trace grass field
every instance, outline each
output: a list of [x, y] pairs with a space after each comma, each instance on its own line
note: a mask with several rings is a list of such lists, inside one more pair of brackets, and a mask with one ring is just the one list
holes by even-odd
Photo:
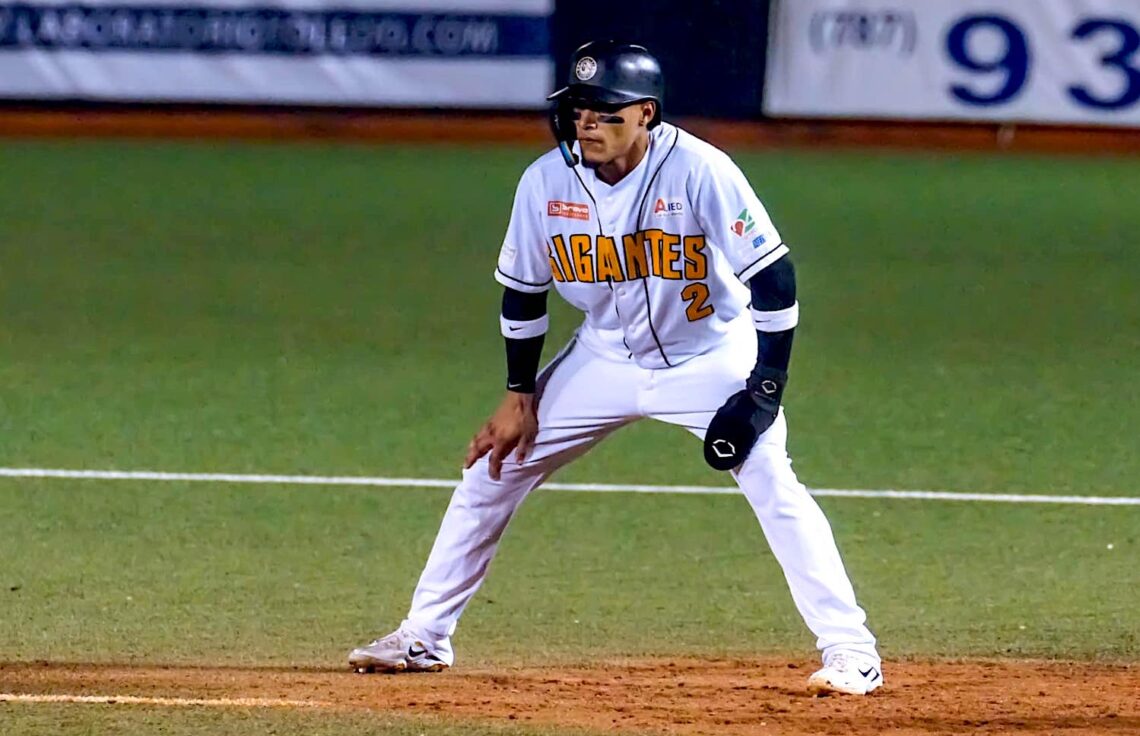
[[[517, 148], [389, 147], [2, 142], [0, 157], [0, 466], [456, 478], [465, 442], [502, 392], [502, 358], [492, 271], [517, 176], [536, 152]], [[1140, 348], [1140, 165], [1126, 160], [781, 151], [737, 156], [795, 253], [803, 312], [786, 400], [796, 469], [809, 486], [1140, 496], [1140, 403], [1135, 399]], [[340, 666], [347, 649], [399, 620], [447, 499], [445, 491], [0, 479], [0, 660]], [[524, 506], [456, 639], [460, 665], [508, 665], [626, 655], [810, 653], [812, 642], [793, 609], [780, 573], [741, 497], [539, 493]], [[1140, 661], [1140, 508], [823, 499], [850, 572], [887, 658], [1013, 656]], [[139, 711], [114, 716], [88, 706], [0, 705], [4, 733], [149, 733], [160, 720], [171, 734], [364, 731], [355, 717]], [[717, 484], [694, 441], [680, 430], [640, 424], [621, 432], [557, 480]], [[556, 351], [577, 322], [559, 303], [547, 349]], [[378, 732], [419, 733], [422, 723], [397, 719], [367, 724]], [[482, 726], [447, 726], [457, 733], [495, 733]]]

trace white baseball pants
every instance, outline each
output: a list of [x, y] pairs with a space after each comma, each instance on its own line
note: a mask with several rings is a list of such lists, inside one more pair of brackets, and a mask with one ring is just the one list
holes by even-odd
[[[715, 412], [731, 394], [741, 389], [755, 361], [756, 339], [750, 328], [709, 352], [672, 368], [653, 370], [603, 356], [573, 340], [543, 371], [539, 378], [538, 433], [532, 454], [520, 466], [512, 455], [504, 462], [500, 481], [490, 480], [486, 456], [465, 472], [452, 497], [403, 625], [419, 635], [442, 642], [451, 636], [464, 609], [484, 579], [508, 523], [524, 498], [560, 467], [578, 457], [615, 429], [646, 416], [684, 427], [702, 439]], [[752, 508], [789, 585], [793, 600], [825, 657], [833, 650], [856, 651], [878, 660], [874, 637], [865, 625], [866, 615], [857, 603], [826, 517], [793, 472], [786, 450], [787, 429], [782, 409], [776, 421], [757, 441], [744, 464], [732, 473]]]

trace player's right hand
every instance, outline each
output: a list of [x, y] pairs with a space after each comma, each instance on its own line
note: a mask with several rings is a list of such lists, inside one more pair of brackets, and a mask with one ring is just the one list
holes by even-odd
[[508, 391], [496, 411], [474, 436], [469, 445], [465, 461], [464, 468], [470, 468], [480, 458], [490, 452], [489, 463], [489, 475], [492, 480], [500, 480], [503, 461], [514, 449], [517, 462], [522, 463], [533, 448], [538, 429], [536, 405], [534, 394], [526, 394]]

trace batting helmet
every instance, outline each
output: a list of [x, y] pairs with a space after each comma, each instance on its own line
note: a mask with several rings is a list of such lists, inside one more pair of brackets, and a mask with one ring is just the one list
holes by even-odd
[[655, 116], [648, 126], [652, 128], [661, 121], [661, 106], [664, 90], [663, 76], [658, 61], [642, 46], [606, 40], [587, 43], [577, 49], [572, 58], [568, 85], [550, 95], [547, 99], [556, 103], [562, 100], [592, 102], [608, 105], [627, 105], [649, 100], [656, 102]]
[[576, 130], [570, 112], [571, 107], [593, 104], [619, 107], [651, 100], [656, 103], [654, 115], [647, 127], [651, 129], [661, 122], [664, 81], [659, 62], [642, 46], [607, 40], [590, 42], [579, 47], [572, 57], [568, 84], [546, 98], [554, 103], [551, 110], [551, 126], [568, 165], [577, 164], [577, 157], [570, 152], [569, 146], [576, 139]]

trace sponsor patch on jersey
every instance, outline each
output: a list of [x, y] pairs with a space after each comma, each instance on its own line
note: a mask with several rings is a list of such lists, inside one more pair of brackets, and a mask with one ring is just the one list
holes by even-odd
[[683, 214], [683, 204], [681, 200], [677, 199], [672, 199], [658, 198], [654, 206], [653, 213], [656, 216], [671, 216]]
[[755, 227], [755, 221], [745, 207], [738, 215], [736, 219], [731, 226], [731, 230], [739, 237], [743, 237], [748, 234], [750, 234]]
[[762, 234], [752, 240], [752, 248], [757, 249], [764, 245], [766, 241], [766, 236]]
[[548, 208], [547, 212], [549, 217], [563, 217], [571, 219], [584, 220], [589, 220], [589, 209], [588, 204], [558, 201], [548, 201]]

